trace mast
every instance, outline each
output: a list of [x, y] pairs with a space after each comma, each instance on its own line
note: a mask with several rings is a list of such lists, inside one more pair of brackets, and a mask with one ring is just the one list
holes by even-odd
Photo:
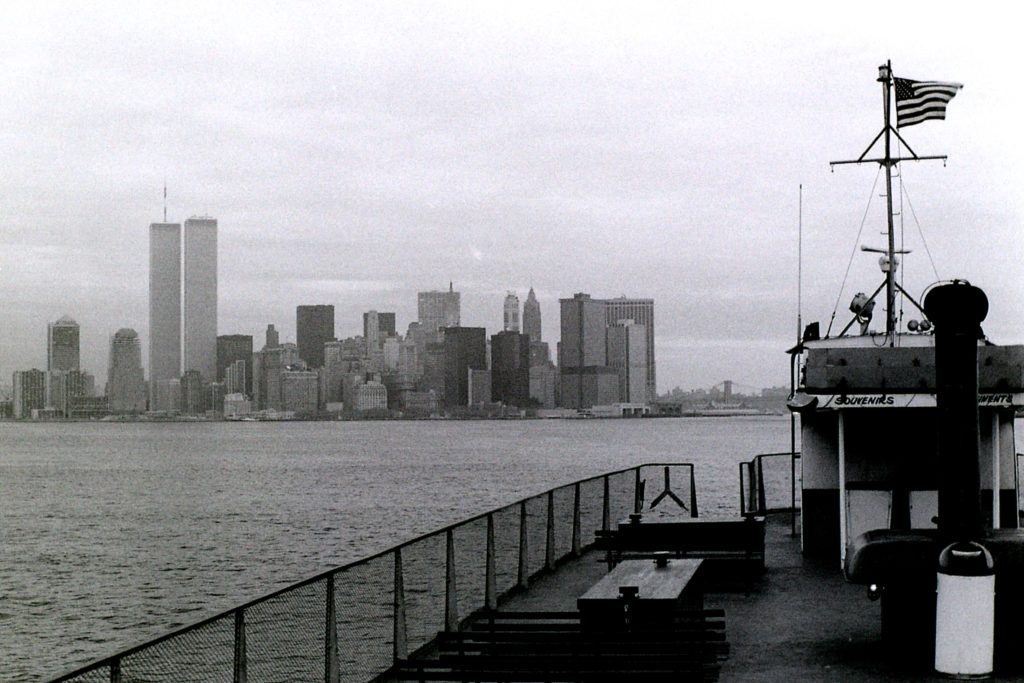
[[877, 80], [883, 84], [884, 102], [884, 117], [885, 151], [884, 157], [880, 164], [884, 165], [886, 180], [887, 217], [887, 257], [888, 261], [886, 269], [886, 333], [889, 337], [890, 346], [894, 346], [895, 340], [896, 321], [895, 312], [895, 247], [893, 213], [891, 168], [896, 163], [891, 156], [891, 127], [890, 120], [891, 60], [879, 67], [879, 76]]
[[[896, 345], [896, 291], [903, 289], [895, 282], [896, 262], [896, 254], [905, 252], [896, 250], [893, 214], [892, 189], [892, 168], [904, 160], [947, 160], [947, 155], [918, 156], [891, 124], [891, 91], [893, 83], [891, 61], [879, 66], [879, 75], [877, 79], [883, 86], [884, 127], [856, 160], [830, 162], [830, 166], [874, 162], [884, 167], [886, 180], [887, 228], [887, 245], [884, 252], [886, 261], [883, 265], [885, 276], [884, 287], [886, 291], [886, 333], [890, 347]], [[909, 155], [905, 158], [892, 156], [892, 135], [906, 148]], [[877, 158], [865, 158], [879, 140], [884, 137], [884, 156]], [[862, 247], [866, 251], [881, 251], [881, 250]], [[882, 286], [871, 297], [872, 301]]]

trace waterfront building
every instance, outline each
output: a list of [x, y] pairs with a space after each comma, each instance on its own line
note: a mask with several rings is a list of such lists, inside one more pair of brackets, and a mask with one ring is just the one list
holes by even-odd
[[432, 333], [444, 328], [460, 327], [460, 293], [453, 290], [453, 286], [451, 282], [448, 291], [430, 291], [418, 293], [418, 320], [422, 328], [428, 333]]
[[192, 217], [185, 221], [183, 231], [183, 370], [198, 370], [206, 381], [212, 381], [217, 375], [217, 307], [218, 303], [217, 282], [217, 220], [209, 217]]
[[529, 402], [530, 394], [529, 376], [530, 362], [530, 339], [527, 335], [512, 331], [504, 331], [491, 336], [491, 374], [492, 380], [490, 400], [508, 405], [523, 407]]
[[67, 417], [78, 419], [99, 419], [109, 414], [108, 401], [106, 396], [84, 396], [68, 397], [68, 408]]
[[422, 364], [422, 368], [417, 385], [419, 391], [424, 392], [433, 391], [441, 401], [445, 400], [446, 393], [445, 352], [444, 340], [436, 342], [430, 342], [425, 345], [423, 353], [418, 355]]
[[149, 226], [149, 352], [148, 357], [150, 393], [150, 406], [159, 403], [154, 394], [155, 388], [162, 380], [178, 380], [181, 374], [181, 314], [181, 225], [177, 223], [154, 223]]
[[141, 364], [141, 346], [137, 333], [132, 328], [121, 328], [111, 337], [108, 371], [107, 394], [110, 413], [140, 413], [146, 410], [146, 391], [143, 370]]
[[482, 370], [469, 368], [467, 406], [481, 406], [492, 402], [491, 390], [492, 384], [492, 375], [490, 370]]
[[47, 372], [80, 370], [80, 329], [78, 324], [68, 316], [64, 316], [55, 322], [48, 324], [47, 335]]
[[652, 402], [657, 398], [656, 385], [654, 306], [653, 299], [620, 297], [612, 299], [605, 300], [606, 314], [606, 325], [611, 326], [616, 325], [619, 320], [632, 320], [635, 324], [644, 326], [645, 330], [646, 362], [647, 366], [646, 379], [646, 396], [636, 396], [634, 402]]
[[503, 331], [508, 332], [520, 332], [519, 303], [518, 296], [513, 292], [509, 291], [505, 297], [503, 311]]
[[561, 333], [559, 366], [561, 389], [561, 399], [563, 407], [579, 409], [617, 401], [618, 393], [618, 373], [607, 365], [606, 332], [606, 310], [604, 301], [592, 299], [587, 293], [576, 293], [572, 299], [561, 299]]
[[223, 404], [223, 416], [229, 419], [249, 415], [252, 411], [251, 401], [242, 393], [228, 393], [224, 395]]
[[319, 376], [317, 371], [306, 369], [300, 364], [283, 369], [280, 376], [281, 396], [281, 409], [299, 414], [313, 415], [318, 411], [319, 401]]
[[619, 383], [619, 403], [642, 404], [647, 402], [647, 393], [648, 389], [647, 374], [648, 369], [647, 358], [646, 327], [631, 320], [621, 320], [607, 328], [607, 343], [608, 365], [618, 371]]
[[282, 372], [287, 368], [300, 363], [298, 348], [295, 344], [286, 343], [273, 348], [265, 348], [259, 352], [253, 354], [254, 364], [253, 379], [254, 403], [259, 410], [282, 410], [282, 393], [281, 386]]
[[248, 387], [252, 374], [251, 365], [251, 355], [249, 361], [241, 360], [236, 360], [229, 365], [225, 372], [223, 383], [225, 388], [225, 393], [243, 393], [247, 395], [251, 395], [251, 391]]
[[56, 370], [58, 371], [47, 371], [46, 376], [46, 396], [45, 407], [54, 409], [62, 416], [66, 415], [67, 403], [67, 372]]
[[551, 361], [541, 365], [532, 365], [529, 369], [529, 397], [535, 401], [540, 408], [551, 409], [557, 407], [556, 389], [558, 382], [558, 370]]
[[197, 370], [186, 370], [181, 379], [181, 412], [185, 415], [203, 415], [207, 410], [206, 390], [202, 374]]
[[12, 379], [13, 384], [12, 391], [12, 414], [15, 419], [26, 419], [31, 417], [33, 410], [39, 410], [44, 408], [46, 404], [46, 373], [38, 368], [24, 371], [14, 371]]
[[275, 328], [274, 324], [268, 324], [265, 334], [265, 348], [275, 348], [280, 346], [279, 337], [279, 333]]
[[382, 349], [383, 351], [383, 367], [385, 371], [397, 371], [399, 367], [401, 351], [401, 341], [395, 335], [384, 340]]
[[241, 388], [233, 388], [228, 393], [241, 392], [251, 395], [252, 389], [252, 367], [253, 339], [252, 335], [218, 335], [217, 340], [217, 368], [216, 381], [227, 382], [227, 371], [237, 362], [241, 360], [244, 364], [243, 369], [246, 373]]
[[311, 368], [319, 368], [324, 366], [324, 345], [328, 342], [335, 340], [335, 311], [333, 305], [299, 305], [296, 310], [296, 335], [299, 357]]
[[160, 380], [150, 385], [152, 399], [149, 407], [150, 411], [166, 413], [176, 413], [181, 411], [182, 400], [181, 383], [180, 377], [175, 379]]
[[522, 331], [530, 337], [531, 342], [540, 342], [542, 333], [541, 312], [539, 303], [537, 299], [533, 288], [531, 286], [526, 300], [523, 305], [522, 324], [523, 328]]
[[444, 386], [445, 406], [451, 407], [468, 405], [470, 370], [486, 370], [486, 330], [481, 327], [444, 327]]
[[386, 411], [388, 407], [388, 393], [385, 385], [378, 381], [369, 381], [358, 386], [356, 404], [356, 410], [361, 413], [372, 411]]

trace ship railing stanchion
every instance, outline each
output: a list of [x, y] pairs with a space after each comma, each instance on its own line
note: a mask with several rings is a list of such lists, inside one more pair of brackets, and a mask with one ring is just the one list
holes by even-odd
[[517, 586], [524, 589], [528, 587], [529, 576], [528, 555], [528, 521], [527, 517], [526, 500], [520, 502], [519, 554]]
[[579, 557], [581, 554], [581, 487], [579, 482], [575, 482], [574, 487], [573, 519], [572, 522], [572, 557]]
[[488, 513], [487, 518], [485, 572], [485, 605], [488, 610], [495, 610], [497, 606], [496, 573], [496, 560], [495, 535], [493, 514]]
[[691, 518], [698, 518], [698, 510], [697, 495], [695, 479], [695, 469], [693, 464], [689, 464], [690, 482], [690, 494], [691, 510], [690, 508]]
[[454, 537], [453, 530], [449, 528], [446, 532], [446, 573], [445, 632], [451, 632], [458, 629], [458, 613]]
[[247, 679], [247, 663], [246, 640], [245, 613], [244, 607], [235, 611], [234, 626], [234, 649], [233, 672], [233, 683], [246, 683]]
[[122, 683], [121, 667], [119, 657], [111, 662], [109, 676], [110, 683]]
[[[603, 532], [608, 532], [610, 528], [610, 486], [609, 475], [603, 476], [603, 492], [602, 515], [602, 526], [601, 528]], [[610, 548], [606, 552], [606, 562], [609, 569], [613, 566], [613, 554]]]
[[545, 557], [545, 569], [549, 571], [553, 570], [555, 566], [555, 532], [554, 509], [554, 491], [552, 490], [547, 492], [547, 509], [546, 532]]
[[340, 683], [340, 668], [337, 631], [335, 591], [335, 574], [329, 574], [326, 580], [325, 621], [325, 652], [324, 675], [325, 683]]
[[393, 625], [393, 660], [405, 660], [408, 656], [406, 613], [401, 549], [399, 546], [394, 552]]

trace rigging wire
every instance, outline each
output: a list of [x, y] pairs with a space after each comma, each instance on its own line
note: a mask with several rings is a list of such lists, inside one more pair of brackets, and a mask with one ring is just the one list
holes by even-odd
[[909, 207], [924, 248], [935, 277], [937, 281], [941, 279], [939, 275], [933, 258], [924, 235], [923, 230], [917, 217], [909, 196], [906, 192], [905, 188], [901, 186], [901, 193], [905, 195], [906, 201]]
[[854, 244], [846, 269], [840, 290], [832, 312], [825, 338], [828, 338], [832, 328], [848, 277], [851, 266], [857, 251], [857, 247], [870, 209], [871, 201], [875, 193], [882, 168], [880, 165], [875, 177], [864, 214]]

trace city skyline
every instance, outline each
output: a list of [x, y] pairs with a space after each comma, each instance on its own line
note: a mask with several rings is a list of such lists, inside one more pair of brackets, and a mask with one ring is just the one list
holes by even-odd
[[[658, 301], [657, 387], [707, 387], [727, 379], [767, 387], [785, 380], [801, 296], [803, 321], [827, 324], [834, 308], [841, 318], [853, 293], [873, 290], [880, 278], [875, 258], [857, 252], [845, 283], [847, 257], [861, 245], [876, 246], [884, 219], [870, 167], [828, 168], [828, 161], [857, 157], [881, 126], [877, 66], [891, 58], [896, 75], [964, 82], [944, 121], [928, 121], [904, 133], [918, 154], [949, 154], [949, 163], [903, 164], [900, 222], [912, 253], [903, 258], [906, 289], [915, 297], [938, 278], [964, 277], [986, 290], [993, 306], [985, 330], [999, 344], [1020, 340], [1024, 315], [1016, 306], [1024, 279], [1024, 199], [1012, 161], [1021, 150], [1013, 116], [1022, 95], [1013, 87], [1012, 22], [940, 5], [923, 17], [911, 7], [885, 7], [895, 25], [914, 23], [915, 35], [897, 37], [880, 27], [871, 6], [842, 11], [786, 4], [769, 8], [584, 5], [536, 6], [309, 6], [298, 12], [259, 2], [250, 13], [195, 5], [144, 8], [127, 16], [116, 4], [93, 4], [71, 14], [40, 3], [13, 8], [1, 31], [5, 90], [18, 95], [0, 103], [10, 136], [0, 186], [7, 203], [0, 224], [0, 291], [4, 292], [6, 334], [0, 342], [0, 378], [20, 368], [45, 367], [45, 326], [67, 313], [81, 325], [81, 366], [104, 377], [107, 336], [126, 325], [137, 331], [148, 357], [147, 224], [162, 221], [166, 177], [168, 221], [199, 213], [218, 216], [220, 241], [218, 333], [259, 335], [271, 321], [292, 341], [294, 306], [310, 301], [334, 304], [339, 337], [357, 335], [365, 310], [393, 311], [402, 323], [415, 319], [415, 293], [457, 282], [465, 324], [501, 330], [501, 296], [535, 287], [549, 330], [555, 330], [559, 299], [581, 289], [603, 297], [642, 295]], [[803, 292], [797, 293], [799, 189], [803, 185]]]

